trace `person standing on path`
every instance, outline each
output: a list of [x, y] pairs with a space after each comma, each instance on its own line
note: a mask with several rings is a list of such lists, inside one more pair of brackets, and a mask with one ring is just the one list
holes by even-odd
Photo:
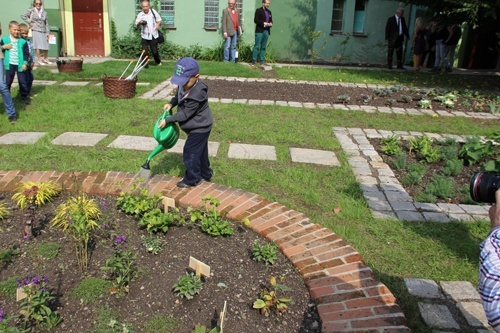
[[235, 0], [228, 0], [228, 7], [223, 11], [222, 20], [222, 24], [223, 36], [225, 40], [223, 55], [224, 59], [223, 58], [224, 62], [235, 62], [236, 56], [236, 46], [239, 33], [240, 20], [239, 13], [235, 5]]
[[[42, 0], [35, 0], [33, 3], [33, 7], [27, 10], [21, 17], [30, 27], [32, 31], [32, 35], [33, 49], [35, 49], [36, 58], [38, 65], [52, 64], [48, 58], [48, 54], [50, 46], [49, 43], [50, 30], [46, 12], [43, 8]], [[43, 53], [43, 58], [41, 55], [41, 50]]]
[[404, 37], [409, 38], [408, 29], [403, 16], [404, 14], [404, 8], [398, 8], [394, 16], [389, 17], [386, 24], [385, 33], [385, 39], [388, 46], [388, 50], [387, 61], [388, 69], [392, 69], [393, 63], [393, 57], [394, 51], [396, 51], [397, 63], [397, 69], [404, 69], [403, 64], [403, 49]]
[[424, 24], [423, 19], [420, 17], [416, 19], [415, 24], [412, 45], [414, 56], [414, 67], [415, 71], [420, 71], [421, 68], [422, 56], [425, 51], [426, 42], [424, 32]]
[[270, 4], [270, 0], [262, 0], [262, 7], [258, 8], [255, 12], [254, 19], [254, 23], [256, 24], [255, 35], [255, 42], [253, 50], [252, 61], [252, 65], [255, 65], [258, 61], [262, 64], [264, 64], [267, 42], [270, 35], [270, 30], [273, 25], [272, 15], [269, 9]]
[[[0, 91], [2, 98], [5, 110], [9, 120], [14, 125], [17, 121], [17, 113], [11, 96], [10, 91], [7, 86], [4, 79], [4, 67], [3, 60], [4, 62], [3, 48], [1, 53], [0, 51]], [[0, 23], [0, 37], [2, 34], [2, 29]]]
[[496, 203], [491, 206], [489, 210], [489, 215], [491, 228], [486, 238], [480, 246], [479, 269], [479, 280], [478, 287], [482, 302], [488, 322], [495, 330], [496, 332], [500, 332], [500, 190], [495, 191], [495, 199]]
[[147, 0], [141, 1], [142, 10], [137, 16], [135, 22], [135, 26], [141, 28], [141, 39], [142, 49], [145, 50], [146, 55], [149, 55], [148, 50], [150, 49], [152, 55], [157, 65], [161, 67], [161, 60], [159, 55], [158, 46], [158, 39], [159, 35], [158, 30], [160, 27], [162, 20], [160, 16], [156, 10], [150, 8], [150, 2]]

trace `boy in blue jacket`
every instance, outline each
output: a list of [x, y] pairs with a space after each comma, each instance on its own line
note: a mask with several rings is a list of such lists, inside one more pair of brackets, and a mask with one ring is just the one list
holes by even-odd
[[[28, 61], [29, 55], [29, 48], [25, 40], [20, 37], [19, 23], [16, 21], [11, 21], [9, 24], [9, 28], [10, 36], [3, 36], [0, 41], [0, 45], [4, 54], [4, 66], [6, 73], [6, 84], [10, 91], [16, 73], [26, 71], [29, 65]], [[30, 101], [28, 97], [26, 77], [25, 75], [18, 75], [19, 87], [21, 98], [25, 104], [30, 104]]]
[[159, 129], [165, 127], [167, 123], [174, 122], [178, 122], [180, 127], [187, 135], [187, 139], [184, 146], [183, 153], [183, 159], [186, 169], [184, 177], [176, 186], [184, 188], [198, 185], [202, 180], [209, 181], [213, 175], [208, 156], [208, 141], [213, 123], [213, 117], [208, 102], [208, 88], [204, 83], [199, 80], [199, 66], [195, 59], [186, 57], [179, 60], [174, 68], [174, 73], [171, 79], [171, 83], [177, 85], [178, 89], [177, 93], [163, 109], [169, 110], [177, 105], [177, 113], [170, 117], [165, 117], [158, 125]]

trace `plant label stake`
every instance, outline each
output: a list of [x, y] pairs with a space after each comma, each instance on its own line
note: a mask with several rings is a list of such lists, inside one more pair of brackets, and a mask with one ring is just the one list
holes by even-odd
[[219, 328], [220, 326], [220, 333], [223, 333], [224, 323], [224, 318], [226, 313], [227, 305], [227, 301], [225, 301], [224, 304], [223, 310], [220, 314], [219, 317], [220, 323]]
[[162, 203], [164, 207], [164, 213], [166, 213], [168, 212], [168, 208], [171, 207], [175, 208], [175, 199], [168, 197], [162, 197]]
[[210, 277], [210, 266], [209, 266], [202, 262], [190, 256], [189, 264], [189, 268], [194, 269], [197, 276], [198, 276], [202, 275], [206, 277]]
[[[17, 288], [16, 299], [18, 302], [24, 299], [28, 296], [25, 292], [23, 287], [19, 288]], [[29, 284], [25, 286], [27, 287], [30, 288], [34, 285], [31, 284]]]

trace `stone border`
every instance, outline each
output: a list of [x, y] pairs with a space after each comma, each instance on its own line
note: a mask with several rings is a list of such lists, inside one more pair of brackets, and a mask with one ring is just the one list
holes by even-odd
[[417, 137], [425, 134], [432, 139], [443, 139], [447, 137], [454, 138], [459, 142], [464, 142], [466, 135], [462, 137], [457, 135], [384, 130], [335, 127], [333, 131], [343, 150], [348, 156], [348, 160], [358, 181], [361, 185], [361, 188], [374, 217], [381, 218], [395, 218], [408, 221], [432, 221], [439, 222], [483, 220], [488, 219], [489, 206], [447, 204], [441, 203], [435, 204], [414, 202], [397, 179], [389, 166], [383, 160], [367, 139], [372, 138], [385, 138], [395, 135], [399, 135], [404, 138], [411, 136]]
[[[226, 186], [205, 182], [196, 187], [184, 189], [175, 187], [180, 178], [166, 175], [156, 175], [143, 184], [151, 194], [159, 193], [174, 198], [178, 205], [184, 207], [199, 207], [203, 205], [202, 198], [209, 195], [220, 200], [219, 210], [227, 213], [227, 217], [241, 222], [245, 218], [250, 221], [250, 227], [265, 238], [276, 243], [282, 251], [293, 263], [302, 276], [312, 298], [316, 303], [321, 320], [323, 333], [344, 332], [376, 332], [383, 333], [410, 332], [404, 315], [391, 291], [382, 283], [375, 278], [372, 269], [365, 264], [357, 251], [329, 229], [311, 222], [309, 218], [302, 213], [288, 208], [276, 202], [271, 202], [258, 195]], [[117, 195], [122, 191], [127, 191], [132, 184], [142, 180], [137, 175], [123, 172], [75, 172], [74, 174], [54, 171], [0, 171], [0, 191], [17, 191], [19, 182], [32, 181], [53, 181], [68, 189], [76, 181], [86, 193], [100, 195]]]

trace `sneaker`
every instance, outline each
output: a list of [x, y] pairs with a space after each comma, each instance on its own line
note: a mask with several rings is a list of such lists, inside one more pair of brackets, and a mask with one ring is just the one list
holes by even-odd
[[162, 63], [161, 62], [156, 65], [158, 66], [162, 66]]
[[31, 102], [30, 99], [26, 96], [22, 96], [21, 98], [24, 103], [24, 104], [28, 105], [32, 103]]
[[41, 66], [45, 66], [45, 63], [41, 62], [42, 61], [37, 61], [38, 65]]
[[9, 116], [9, 118], [8, 118], [11, 124], [15, 124], [17, 122], [17, 118], [14, 114], [14, 116]]
[[213, 177], [214, 173], [214, 171], [212, 170], [209, 177], [202, 177], [202, 181], [210, 182], [212, 177]]
[[201, 182], [197, 182], [197, 183], [192, 185], [190, 184], [185, 183], [183, 178], [183, 180], [182, 180], [176, 184], [177, 187], [184, 188], [192, 187], [196, 186]]
[[43, 59], [43, 62], [48, 65], [52, 65], [53, 63], [49, 61], [51, 60], [47, 59]]

